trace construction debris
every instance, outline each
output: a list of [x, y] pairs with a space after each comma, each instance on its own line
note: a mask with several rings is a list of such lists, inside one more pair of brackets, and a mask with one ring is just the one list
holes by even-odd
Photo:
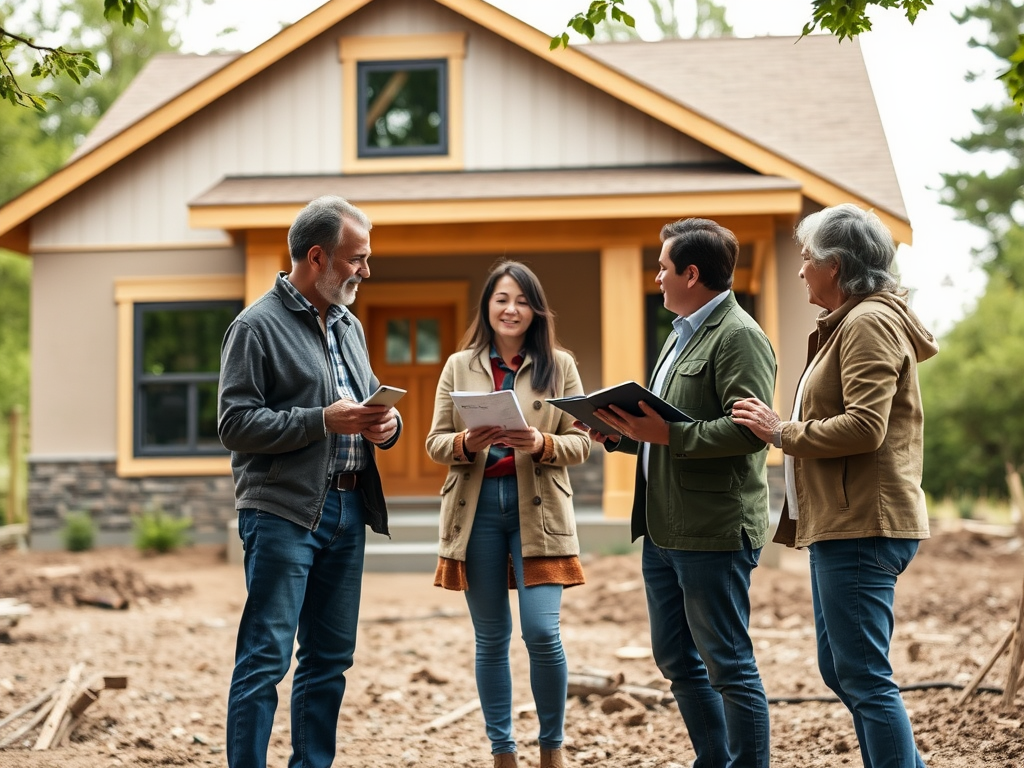
[[[44, 692], [0, 721], [0, 749], [25, 747], [32, 743], [32, 750], [45, 750], [65, 745], [69, 742], [71, 734], [80, 723], [82, 715], [91, 704], [97, 701], [102, 690], [118, 690], [127, 688], [127, 676], [101, 675], [91, 678], [83, 684], [82, 679], [85, 664], [77, 663], [70, 668], [65, 679], [57, 686]], [[29, 737], [38, 727], [39, 731], [34, 741]]]
[[31, 605], [20, 603], [17, 598], [0, 598], [0, 630], [15, 626], [22, 617], [31, 614]]

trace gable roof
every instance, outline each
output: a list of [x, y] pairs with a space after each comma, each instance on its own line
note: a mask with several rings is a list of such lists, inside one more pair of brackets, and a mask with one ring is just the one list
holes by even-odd
[[906, 218], [906, 212], [858, 40], [842, 42], [829, 34], [803, 37], [720, 38], [617, 43], [585, 46], [582, 51], [678, 102], [688, 106], [753, 141], [759, 142], [782, 156], [860, 194], [894, 214]]
[[[612, 96], [648, 114], [762, 174], [798, 180], [806, 196], [826, 206], [847, 200], [875, 209], [899, 241], [910, 242], [910, 226], [898, 192], [879, 195], [870, 190], [856, 189], [849, 178], [832, 178], [833, 169], [824, 171], [806, 163], [816, 158], [815, 154], [796, 152], [792, 146], [772, 147], [757, 129], [759, 125], [736, 115], [737, 110], [711, 104], [706, 88], [676, 95], [667, 80], [671, 65], [660, 65], [648, 73], [638, 61], [645, 45], [684, 50], [684, 44], [704, 41], [677, 41], [628, 47], [608, 46], [604, 58], [598, 53], [604, 46], [582, 46], [550, 53], [549, 36], [481, 0], [433, 0]], [[27, 243], [27, 223], [33, 216], [357, 11], [372, 0], [331, 0], [253, 50], [227, 61], [212, 61], [205, 75], [196, 67], [194, 84], [175, 95], [153, 96], [149, 104], [132, 101], [135, 108], [151, 110], [132, 120], [128, 106], [109, 120], [96, 141], [88, 140], [65, 166], [0, 209], [0, 244]], [[852, 147], [832, 147], [833, 153], [857, 152], [862, 137], [852, 137]], [[811, 95], [822, 98], [839, 89], [834, 87]], [[741, 73], [751, 78], [757, 68], [746, 66]], [[702, 101], [699, 107], [678, 99], [685, 97]], [[700, 68], [700, 78], [708, 74], [705, 60]], [[872, 99], [869, 111], [878, 114]], [[750, 43], [737, 38], [732, 43]]]
[[115, 101], [69, 158], [66, 164], [70, 164], [108, 141], [145, 116], [184, 93], [242, 54], [235, 53], [199, 55], [189, 54], [161, 53], [152, 57]]

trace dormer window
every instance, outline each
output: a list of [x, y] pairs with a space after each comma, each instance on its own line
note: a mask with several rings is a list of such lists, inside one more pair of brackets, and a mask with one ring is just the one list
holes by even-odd
[[448, 155], [448, 81], [446, 60], [363, 62], [358, 63], [359, 113], [358, 127], [359, 157], [380, 157], [430, 155]]
[[463, 166], [463, 64], [465, 56], [466, 36], [463, 32], [442, 34], [376, 37], [347, 37], [340, 40], [340, 55], [343, 71], [343, 173], [461, 170]]

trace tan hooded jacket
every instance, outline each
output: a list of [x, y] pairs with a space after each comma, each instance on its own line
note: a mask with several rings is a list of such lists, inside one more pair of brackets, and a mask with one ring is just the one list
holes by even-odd
[[924, 420], [916, 364], [937, 354], [938, 344], [902, 299], [888, 292], [850, 299], [837, 309], [818, 316], [818, 330], [809, 337], [808, 364], [814, 366], [804, 385], [799, 420], [782, 423], [782, 450], [794, 458], [794, 475], [799, 518], [792, 521], [785, 505], [774, 541], [800, 548], [819, 541], [877, 536], [914, 539], [928, 538], [929, 532], [924, 493], [921, 488]]

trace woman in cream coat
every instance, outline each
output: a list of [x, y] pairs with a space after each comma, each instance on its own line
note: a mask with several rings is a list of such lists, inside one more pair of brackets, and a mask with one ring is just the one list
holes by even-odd
[[[492, 270], [482, 292], [478, 315], [463, 341], [462, 350], [449, 357], [438, 384], [432, 426], [425, 445], [432, 460], [450, 467], [442, 489], [439, 560], [435, 585], [465, 591], [476, 638], [476, 680], [495, 767], [508, 768], [518, 764], [512, 729], [512, 699], [509, 651], [512, 629], [509, 588], [518, 588], [521, 630], [530, 658], [531, 682], [539, 723], [540, 765], [544, 768], [563, 767], [562, 742], [568, 671], [558, 628], [562, 587], [584, 583], [567, 466], [586, 461], [591, 445], [587, 433], [572, 426], [573, 417], [545, 402], [546, 398], [584, 393], [572, 355], [556, 346], [553, 317], [542, 288], [534, 273], [521, 263], [503, 260]], [[497, 426], [467, 430], [449, 396], [452, 391], [487, 392], [513, 388], [530, 428], [506, 432]]]

